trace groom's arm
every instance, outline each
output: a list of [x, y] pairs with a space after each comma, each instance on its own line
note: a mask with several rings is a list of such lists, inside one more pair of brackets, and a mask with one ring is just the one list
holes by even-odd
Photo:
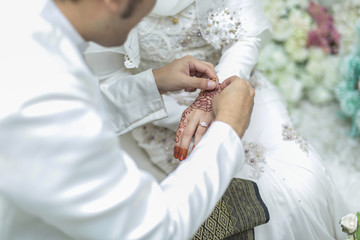
[[103, 95], [108, 114], [117, 134], [121, 135], [137, 127], [153, 121], [167, 117], [167, 115], [162, 97], [158, 91], [152, 71], [149, 70], [138, 74], [126, 76], [115, 74], [110, 78], [105, 81], [102, 81], [100, 86], [102, 95]]
[[97, 64], [104, 65], [105, 60], [111, 65], [115, 63], [106, 60], [112, 57], [114, 57], [114, 52], [106, 58], [105, 53], [99, 53], [102, 57], [102, 62], [88, 60], [88, 64], [98, 76], [100, 83], [101, 92], [104, 98], [104, 105], [117, 134], [122, 134], [147, 123], [167, 117], [164, 103], [161, 94], [169, 91], [186, 90], [195, 90], [196, 88], [207, 89], [212, 89], [216, 87], [215, 83], [209, 79], [217, 78], [214, 68], [211, 64], [200, 61], [190, 56], [183, 57], [161, 68], [152, 71], [150, 70], [134, 75], [129, 74], [125, 69], [121, 67], [121, 62], [118, 63], [119, 67], [112, 67], [102, 66], [111, 70], [104, 71], [96, 70], [100, 68]]

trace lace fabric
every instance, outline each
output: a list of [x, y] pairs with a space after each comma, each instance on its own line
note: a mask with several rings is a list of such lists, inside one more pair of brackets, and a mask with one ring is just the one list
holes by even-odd
[[159, 17], [151, 15], [143, 19], [143, 20], [137, 27], [139, 36], [141, 59], [140, 70], [144, 70], [148, 68], [158, 68], [174, 60], [182, 57], [186, 55], [191, 55], [198, 59], [210, 62], [216, 65], [220, 55], [220, 51], [215, 49], [203, 38], [201, 33], [197, 24], [196, 9], [195, 3], [190, 5], [190, 6], [183, 10], [177, 24], [173, 24], [172, 17]]

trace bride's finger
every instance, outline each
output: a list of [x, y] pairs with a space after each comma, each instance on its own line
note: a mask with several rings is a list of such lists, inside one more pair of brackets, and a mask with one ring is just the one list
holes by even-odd
[[174, 157], [175, 159], [179, 159], [180, 155], [180, 145], [184, 130], [184, 128], [180, 128], [180, 126], [179, 126], [177, 131], [176, 133], [174, 149]]
[[188, 109], [183, 112], [177, 131], [175, 137], [174, 154], [174, 158], [179, 159], [180, 153], [180, 145], [183, 134], [186, 127], [188, 123], [188, 120], [190, 112], [189, 109]]
[[195, 134], [194, 141], [194, 146], [196, 146], [202, 137], [203, 137], [207, 130], [210, 126], [213, 120], [212, 118], [212, 114], [210, 111], [209, 116], [208, 115], [200, 121]]
[[186, 159], [190, 143], [194, 135], [199, 121], [199, 117], [197, 116], [193, 116], [189, 121], [182, 135], [182, 137], [180, 141], [180, 147], [179, 160], [181, 161], [185, 159]]

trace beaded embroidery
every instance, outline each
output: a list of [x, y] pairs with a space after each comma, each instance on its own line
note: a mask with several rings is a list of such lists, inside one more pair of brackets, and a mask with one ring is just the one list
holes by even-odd
[[252, 175], [248, 176], [255, 179], [259, 179], [264, 171], [264, 166], [262, 166], [266, 163], [265, 158], [265, 148], [262, 146], [258, 144], [252, 142], [248, 143], [247, 142], [243, 142], [245, 157], [245, 162], [253, 168], [252, 171]]
[[240, 11], [231, 13], [227, 8], [224, 11], [210, 13], [210, 15], [208, 18], [208, 25], [205, 33], [211, 37], [205, 37], [207, 41], [210, 41], [212, 45], [218, 47], [227, 46], [232, 43], [238, 41], [241, 34], [246, 33], [242, 26], [242, 21], [239, 16], [241, 16]]
[[308, 147], [307, 140], [300, 135], [293, 129], [287, 125], [283, 123], [282, 128], [283, 129], [282, 132], [283, 140], [286, 141], [294, 141], [299, 145], [300, 149], [307, 153], [309, 152]]
[[161, 18], [151, 15], [144, 18], [137, 27], [141, 53], [141, 61], [139, 67], [139, 72], [144, 71], [150, 68], [156, 69], [161, 67], [168, 63], [173, 61], [186, 55], [191, 55], [200, 60], [210, 62], [216, 66], [221, 56], [221, 51], [217, 50], [206, 41], [202, 32], [198, 23], [196, 13], [196, 6], [195, 2], [187, 8], [183, 10], [177, 24], [175, 24], [167, 18]]
[[182, 47], [185, 47], [194, 42], [196, 38], [199, 38], [199, 40], [202, 36], [199, 26], [196, 24], [194, 25], [192, 25], [189, 29], [185, 30], [185, 34], [186, 34], [185, 38], [180, 40], [180, 43]]

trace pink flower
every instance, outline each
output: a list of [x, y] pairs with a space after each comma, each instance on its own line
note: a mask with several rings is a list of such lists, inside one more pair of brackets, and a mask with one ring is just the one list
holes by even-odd
[[308, 36], [307, 47], [313, 46], [322, 48], [326, 53], [331, 54], [337, 54], [339, 50], [339, 47], [341, 35], [338, 32], [335, 27], [333, 18], [324, 7], [313, 2], [311, 2], [308, 8], [309, 13], [312, 17], [316, 23], [317, 29], [313, 30], [309, 32]]

